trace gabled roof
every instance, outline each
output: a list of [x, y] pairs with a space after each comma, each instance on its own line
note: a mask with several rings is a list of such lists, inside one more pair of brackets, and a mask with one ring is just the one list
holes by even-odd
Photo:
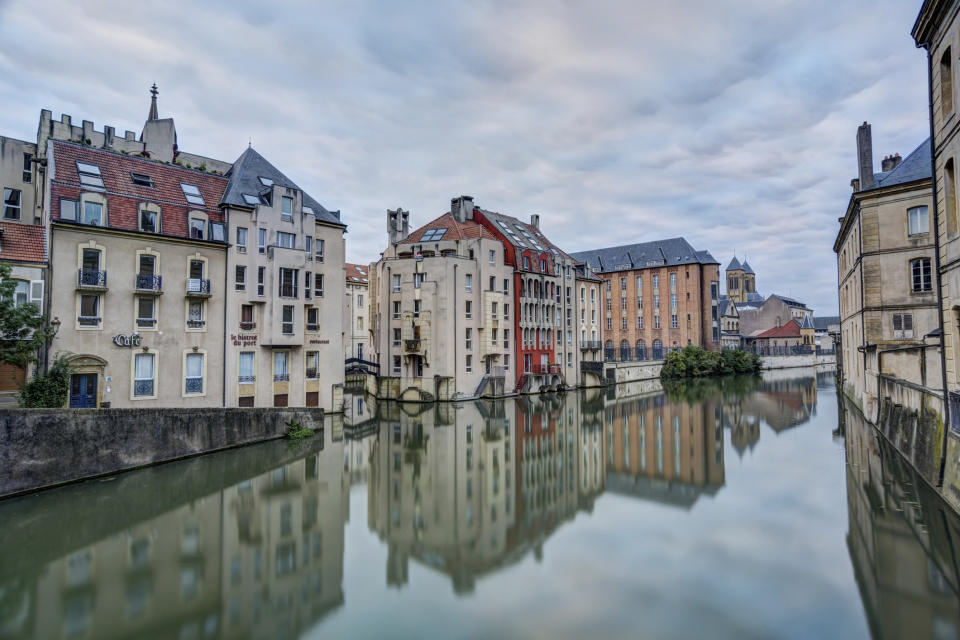
[[44, 227], [35, 225], [24, 224], [13, 222], [0, 222], [0, 262], [10, 261], [19, 262], [28, 262], [42, 264], [46, 263], [46, 255]]
[[535, 226], [508, 215], [483, 209], [476, 208], [482, 215], [499, 229], [499, 232], [503, 234], [514, 247], [520, 251], [527, 250], [535, 251], [539, 253], [551, 253], [561, 258], [570, 258], [572, 262], [578, 259], [574, 256], [564, 251], [552, 242]]
[[738, 317], [740, 316], [738, 307], [729, 298], [723, 297], [718, 301], [718, 313], [720, 318], [726, 315], [728, 311], [732, 311], [732, 315]]
[[256, 151], [249, 146], [234, 163], [226, 175], [230, 180], [220, 204], [249, 208], [251, 205], [243, 198], [244, 194], [255, 196], [268, 189], [261, 181], [261, 177], [271, 180], [274, 184], [298, 190], [302, 192], [302, 204], [309, 207], [313, 210], [317, 221], [339, 226], [346, 227], [340, 220], [339, 212], [331, 212], [321, 205]]
[[745, 259], [743, 263], [742, 264], [743, 271], [747, 274], [756, 275], [754, 271], [751, 266], [750, 266], [746, 260]]
[[900, 184], [903, 184], [925, 179], [931, 179], [932, 175], [931, 162], [931, 152], [930, 139], [928, 138], [912, 152], [895, 168], [890, 172], [874, 173], [874, 184], [869, 188], [861, 191], [871, 191]]
[[726, 271], [737, 271], [742, 270], [742, 267], [735, 255], [731, 261], [726, 268]]
[[350, 263], [346, 263], [346, 281], [349, 283], [368, 284], [368, 266]]
[[804, 316], [800, 325], [800, 329], [814, 329], [815, 327], [809, 315], [804, 315]]
[[827, 331], [830, 325], [840, 325], [840, 316], [821, 316], [819, 317], [814, 317], [813, 322], [815, 329], [821, 331]]
[[436, 240], [457, 240], [475, 238], [484, 238], [496, 240], [495, 236], [483, 226], [471, 220], [461, 222], [457, 221], [453, 215], [448, 212], [410, 233], [407, 238], [398, 244], [404, 244], [419, 243], [427, 231], [434, 229], [446, 229], [442, 236]]
[[772, 338], [795, 337], [800, 337], [801, 333], [800, 332], [801, 327], [797, 324], [795, 320], [792, 319], [780, 327], [775, 327], [762, 332], [756, 335], [757, 338]]
[[682, 237], [571, 253], [573, 258], [587, 262], [595, 272], [602, 273], [662, 266], [673, 266], [687, 264], [720, 264], [706, 251], [697, 251]]

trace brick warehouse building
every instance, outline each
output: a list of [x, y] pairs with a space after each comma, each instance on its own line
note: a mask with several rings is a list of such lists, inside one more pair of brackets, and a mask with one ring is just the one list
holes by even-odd
[[667, 350], [693, 344], [712, 350], [719, 350], [721, 341], [718, 308], [720, 289], [719, 263], [706, 251], [696, 251], [683, 237], [573, 253], [572, 257], [585, 263], [604, 280], [603, 326], [605, 355], [607, 360], [660, 359]]

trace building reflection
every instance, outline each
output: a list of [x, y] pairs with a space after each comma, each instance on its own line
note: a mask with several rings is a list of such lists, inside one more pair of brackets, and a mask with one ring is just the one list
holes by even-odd
[[[12, 505], [5, 514], [34, 524], [34, 530], [14, 533], [23, 537], [19, 544], [5, 545], [0, 557], [0, 638], [292, 638], [344, 602], [341, 584], [348, 486], [340, 467], [343, 444], [318, 437], [290, 451], [287, 443], [274, 443], [119, 476], [102, 491], [95, 485], [86, 490], [101, 493], [95, 500], [70, 506], [81, 487], [70, 487], [49, 496], [61, 513], [74, 511], [63, 523], [89, 518], [92, 504], [98, 520], [84, 530], [69, 531], [45, 521], [49, 509], [37, 506], [29, 498]], [[16, 559], [24, 553], [48, 558], [38, 571], [30, 572]], [[250, 477], [243, 469], [268, 469]], [[43, 539], [32, 545], [30, 536]]]
[[872, 635], [876, 638], [957, 638], [960, 632], [957, 562], [960, 538], [960, 519], [945, 503], [856, 410], [843, 403], [840, 409], [846, 444], [846, 478], [849, 530], [847, 538], [848, 549]]

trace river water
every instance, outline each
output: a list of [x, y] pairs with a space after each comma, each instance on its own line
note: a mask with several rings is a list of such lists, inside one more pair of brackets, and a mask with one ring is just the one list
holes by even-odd
[[371, 637], [956, 638], [960, 627], [958, 596], [959, 519], [861, 419], [839, 405], [832, 374], [809, 369], [668, 387], [649, 382], [582, 392], [418, 408], [350, 396], [347, 415], [328, 419], [322, 435], [295, 443], [280, 440], [0, 502], [0, 638], [364, 638]]

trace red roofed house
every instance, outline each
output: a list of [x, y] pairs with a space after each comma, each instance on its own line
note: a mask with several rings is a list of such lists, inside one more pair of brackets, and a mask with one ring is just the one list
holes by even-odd
[[378, 396], [417, 400], [452, 400], [514, 392], [515, 380], [511, 365], [514, 348], [511, 286], [513, 269], [505, 262], [504, 245], [485, 227], [460, 215], [459, 199], [455, 199], [450, 212], [409, 233], [409, 213], [400, 209], [388, 211], [389, 244], [370, 277], [370, 290], [378, 302], [373, 337], [380, 372]]
[[786, 355], [792, 353], [795, 348], [803, 345], [804, 339], [800, 326], [795, 319], [791, 319], [787, 323], [761, 332], [753, 337], [754, 348], [757, 352], [769, 355]]

